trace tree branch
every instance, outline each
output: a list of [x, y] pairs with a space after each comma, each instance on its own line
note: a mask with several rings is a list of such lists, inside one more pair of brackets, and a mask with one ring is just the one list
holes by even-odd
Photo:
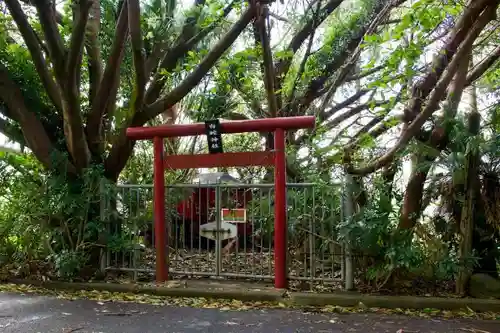
[[65, 65], [66, 53], [63, 40], [57, 26], [56, 17], [55, 4], [48, 0], [34, 0], [35, 6], [36, 6], [41, 26], [44, 33], [51, 60], [54, 66], [57, 80], [61, 86], [64, 86], [66, 81]]
[[[398, 125], [400, 120], [398, 116], [393, 116], [388, 119], [383, 123], [381, 123], [390, 111], [382, 113], [384, 114], [379, 114], [362, 127], [352, 138], [348, 144], [344, 148], [345, 152], [350, 152], [359, 146], [364, 138], [364, 134], [369, 134], [374, 140], [388, 130]], [[404, 93], [407, 89], [407, 84], [403, 85], [398, 94], [396, 99], [393, 100], [387, 109], [388, 110], [392, 110], [401, 99]]]
[[[324, 110], [329, 103], [331, 99], [335, 94], [339, 86], [343, 84], [349, 73], [351, 73], [353, 68], [356, 64], [360, 56], [362, 51], [363, 39], [361, 39], [356, 47], [354, 51], [349, 57], [349, 58], [342, 66], [338, 71], [334, 78], [333, 82], [325, 96], [321, 105], [320, 110]], [[385, 5], [381, 9], [376, 16], [371, 22], [362, 35], [368, 35], [374, 33], [380, 23], [386, 19], [390, 12], [393, 7], [392, 1], [387, 1]]]
[[[89, 0], [80, 0], [75, 11], [77, 14], [70, 40], [70, 46], [66, 60], [61, 63], [66, 64], [65, 70], [65, 74], [59, 77], [59, 82], [63, 90], [63, 107], [64, 129], [68, 150], [78, 171], [88, 166], [90, 161], [90, 152], [88, 147], [84, 130], [80, 104], [80, 98], [79, 86], [81, 63], [85, 37], [86, 25], [88, 20], [90, 8], [92, 4]], [[57, 28], [55, 20], [51, 23]]]
[[405, 117], [405, 121], [409, 122], [418, 115], [422, 107], [423, 102], [436, 84], [446, 68], [449, 62], [454, 56], [459, 46], [467, 36], [467, 34], [483, 10], [491, 4], [497, 5], [497, 0], [475, 0], [471, 2], [457, 22], [448, 41], [439, 54], [436, 55], [430, 70], [424, 79], [415, 87], [412, 100], [404, 111]]
[[260, 3], [255, 5], [255, 9], [257, 12], [256, 21], [259, 27], [259, 31], [263, 54], [264, 76], [264, 80], [268, 103], [268, 112], [270, 117], [276, 117], [278, 111], [274, 83], [274, 77], [275, 79], [274, 71], [271, 47], [270, 44], [270, 38], [268, 32], [266, 28], [266, 18], [268, 18], [269, 10], [267, 6], [260, 7]]
[[[132, 126], [141, 126], [178, 102], [196, 86], [210, 70], [215, 63], [222, 55], [234, 42], [241, 33], [254, 17], [254, 11], [248, 8], [241, 17], [204, 58], [194, 71], [189, 74], [178, 86], [165, 96], [154, 103], [148, 106], [141, 112], [135, 114], [130, 124]], [[105, 162], [106, 175], [111, 179], [116, 179], [119, 173], [125, 165], [133, 149], [133, 142], [126, 137], [125, 133], [126, 127], [123, 127], [108, 157]]]
[[26, 146], [26, 142], [22, 131], [6, 120], [2, 118], [0, 118], [0, 132], [10, 140], [15, 142], [21, 145], [22, 146]]
[[38, 37], [29, 23], [27, 18], [22, 9], [20, 3], [16, 0], [4, 0], [18, 28], [21, 33], [33, 60], [36, 69], [49, 97], [58, 111], [62, 113], [62, 103], [60, 93], [58, 88], [50, 73], [38, 40]]
[[240, 18], [227, 33], [213, 48], [205, 57], [193, 72], [192, 72], [176, 87], [172, 91], [162, 98], [148, 106], [137, 118], [138, 125], [142, 125], [147, 121], [153, 118], [179, 101], [196, 86], [212, 67], [215, 63], [222, 55], [233, 43], [254, 17], [254, 11], [251, 9], [247, 9]]
[[[289, 70], [295, 54], [313, 31], [317, 29], [319, 25], [323, 23], [326, 19], [344, 0], [329, 0], [327, 4], [319, 10], [319, 16], [314, 15], [294, 36], [288, 45], [285, 51], [290, 51], [290, 55], [281, 59], [276, 63], [274, 71], [276, 76], [275, 81], [275, 87], [279, 92], [283, 89], [282, 85]], [[280, 92], [276, 96], [279, 110], [283, 108], [282, 97], [282, 93]]]
[[[310, 82], [308, 87], [303, 95], [288, 105], [288, 113], [293, 114], [303, 114], [315, 99], [323, 95], [328, 90], [330, 95], [333, 87], [339, 83], [344, 75], [344, 69], [342, 69], [346, 61], [355, 50], [359, 49], [358, 47], [366, 32], [370, 30], [374, 21], [384, 15], [385, 11], [391, 7], [392, 0], [385, 0], [383, 1], [378, 1], [369, 16], [364, 18], [364, 23], [349, 35], [349, 39], [339, 54], [326, 64], [319, 75]], [[341, 69], [339, 73], [342, 77], [338, 77], [328, 89], [324, 89], [327, 82], [339, 69]], [[349, 71], [346, 65], [346, 70], [347, 75]]]
[[385, 100], [383, 101], [377, 101], [373, 103], [367, 103], [359, 105], [347, 111], [335, 118], [328, 122], [324, 125], [327, 129], [329, 129], [333, 128], [344, 121], [352, 117], [361, 113], [362, 111], [367, 110], [373, 107], [379, 107], [383, 105], [387, 104], [391, 101]]
[[301, 97], [296, 99], [288, 107], [288, 114], [303, 114], [314, 100], [326, 92], [323, 88], [325, 84], [332, 74], [340, 68], [349, 55], [355, 48], [361, 40], [363, 38], [364, 32], [360, 32], [351, 38], [347, 45], [340, 55], [336, 57], [326, 64], [320, 75], [312, 80], [309, 84], [305, 92]]
[[[49, 169], [61, 166], [53, 160], [54, 154], [59, 155], [49, 138], [42, 124], [35, 114], [29, 111], [26, 107], [22, 93], [16, 84], [12, 81], [6, 68], [0, 64], [0, 98], [6, 105], [13, 117], [18, 120], [25, 139], [28, 146], [33, 152], [40, 162]], [[75, 173], [75, 167], [67, 160], [67, 165], [63, 166], [69, 173]]]
[[[275, 72], [277, 77], [283, 79], [287, 74], [293, 59], [293, 55], [297, 52], [305, 41], [314, 30], [325, 20], [344, 0], [330, 0], [325, 6], [320, 9], [318, 17], [313, 16], [294, 36], [287, 47], [285, 51], [291, 51], [292, 55], [288, 57], [282, 59], [278, 61], [275, 68]], [[282, 87], [278, 86], [276, 87], [279, 89]]]
[[125, 42], [128, 34], [128, 1], [125, 1], [122, 6], [120, 14], [116, 24], [115, 36], [109, 57], [105, 69], [103, 76], [94, 99], [92, 101], [92, 108], [87, 118], [87, 131], [89, 147], [93, 154], [100, 155], [103, 145], [102, 134], [102, 120], [108, 107], [108, 101], [115, 100], [117, 83], [119, 80], [119, 74], [120, 64], [123, 58]]
[[429, 149], [416, 153], [416, 167], [413, 169], [405, 191], [398, 229], [410, 229], [414, 227], [424, 207], [422, 201], [424, 186], [432, 165], [435, 161], [440, 153], [447, 145], [450, 132], [450, 126], [446, 126], [445, 122], [450, 119], [454, 119], [464, 90], [469, 62], [470, 53], [467, 57], [463, 58], [448, 92], [446, 102], [443, 107], [443, 117], [438, 121], [439, 125], [435, 126], [429, 139], [426, 143], [432, 152], [427, 152]]
[[358, 74], [354, 74], [350, 76], [345, 79], [345, 82], [350, 82], [359, 80], [368, 76], [376, 73], [385, 68], [387, 66], [384, 64], [382, 65], [380, 65], [373, 68], [365, 71]]
[[74, 6], [79, 6], [77, 21], [73, 24], [73, 30], [70, 39], [70, 45], [66, 63], [66, 69], [67, 79], [65, 88], [74, 86], [75, 92], [78, 96], [79, 93], [77, 87], [78, 74], [82, 59], [82, 55], [85, 37], [85, 31], [89, 16], [89, 11], [92, 4], [92, 0], [81, 0]]
[[400, 124], [399, 122], [395, 122], [401, 120], [396, 116], [391, 117], [382, 123], [380, 122], [384, 121], [385, 115], [375, 117], [358, 131], [353, 137], [353, 138], [344, 148], [345, 152], [349, 152], [353, 150], [361, 144], [364, 138], [364, 134], [368, 135], [374, 140], [391, 128], [392, 128]]
[[272, 12], [270, 12], [269, 15], [270, 16], [275, 18], [280, 21], [287, 23], [290, 23], [288, 19], [277, 14]]
[[145, 65], [146, 76], [149, 78], [153, 72], [158, 66], [161, 59], [161, 57], [164, 53], [169, 43], [169, 41], [164, 41], [162, 42], [158, 42], [154, 45], [152, 50], [146, 60]]
[[88, 62], [89, 84], [89, 92], [88, 96], [90, 103], [92, 103], [98, 91], [102, 78], [102, 66], [101, 51], [99, 42], [100, 20], [101, 16], [100, 7], [100, 1], [93, 0], [91, 9], [90, 10], [89, 19], [87, 24], [85, 48], [86, 50]]
[[472, 71], [468, 74], [466, 84], [467, 86], [471, 84], [478, 79], [490, 68], [500, 59], [500, 46], [498, 46], [493, 52], [472, 69]]
[[[362, 104], [354, 107], [350, 109], [321, 126], [321, 129], [330, 130], [344, 121], [350, 118], [359, 114], [363, 111], [368, 109], [371, 107], [375, 107], [390, 103], [387, 101], [377, 101], [371, 104], [369, 103]], [[298, 138], [295, 142], [295, 144], [300, 145], [309, 137], [314, 134], [315, 130], [314, 130], [309, 133], [303, 135]]]
[[[311, 54], [311, 51], [314, 39], [316, 29], [314, 29], [310, 34], [308, 43], [305, 54], [299, 66], [292, 88], [290, 95], [290, 99], [292, 103], [295, 99], [295, 95], [297, 86], [305, 70], [306, 64]], [[320, 7], [322, 2], [318, 0], [316, 9], [313, 15], [313, 19], [316, 19], [319, 14]]]
[[342, 102], [337, 104], [329, 109], [328, 111], [324, 111], [320, 113], [319, 112], [318, 118], [321, 122], [327, 119], [337, 112], [347, 107], [351, 104], [357, 101], [367, 93], [370, 91], [367, 89], [361, 89], [353, 95]]
[[[63, 16], [60, 12], [56, 11], [55, 14], [56, 22], [61, 25], [62, 25], [63, 21]], [[21, 0], [21, 2], [25, 3], [27, 5], [33, 6], [34, 4], [34, 0]]]
[[146, 80], [145, 57], [143, 51], [143, 43], [140, 22], [140, 9], [139, 0], [128, 0], [129, 4], [129, 26], [132, 45], [133, 59], [136, 79], [135, 82], [135, 89], [134, 94], [135, 99], [133, 102], [133, 114], [140, 111], [143, 105], [145, 92]]
[[[368, 92], [368, 90], [360, 90], [355, 94], [348, 98], [342, 102], [337, 104], [333, 107], [327, 112], [323, 112], [318, 115], [318, 119], [320, 123], [321, 123], [330, 117], [335, 113], [347, 107], [358, 100]], [[297, 146], [303, 143], [307, 138], [311, 136], [314, 130], [314, 129], [308, 131], [293, 141], [293, 146]]]
[[[197, 18], [191, 17], [187, 19], [182, 34], [178, 37], [174, 47], [167, 52], [161, 62], [159, 67], [162, 71], [171, 72], [177, 65], [180, 59], [181, 59], [203, 39], [215, 29], [225, 17], [227, 17], [232, 10], [237, 1], [235, 0], [224, 9], [221, 17], [195, 35], [192, 26], [195, 25]], [[146, 93], [145, 102], [148, 104], [154, 103], [158, 99], [165, 84], [166, 78], [164, 74], [158, 72], [154, 77]], [[151, 59], [150, 65], [154, 64]], [[189, 25], [190, 29], [186, 29]]]
[[475, 40], [479, 35], [482, 30], [494, 17], [495, 11], [498, 4], [487, 7], [485, 11], [480, 16], [468, 33], [460, 47], [457, 46], [458, 50], [449, 64], [445, 69], [444, 73], [437, 83], [429, 98], [428, 102], [424, 109], [410, 124], [403, 132], [395, 146], [382, 156], [369, 164], [369, 165], [359, 169], [355, 169], [351, 166], [348, 167], [348, 172], [352, 174], [361, 175], [365, 175], [375, 171], [391, 162], [395, 154], [409, 142], [420, 129], [420, 128], [436, 109], [446, 90], [449, 84], [456, 72], [463, 58], [467, 56], [471, 49]]
[[[493, 66], [500, 56], [500, 46], [487, 57], [477, 65], [469, 73], [466, 80], [465, 87], [469, 86], [482, 76], [487, 70]], [[346, 146], [346, 150], [352, 150], [360, 144], [360, 137], [362, 134], [369, 133], [375, 139], [386, 131], [395, 126], [388, 126], [384, 124], [378, 127], [374, 132], [370, 132], [371, 129], [383, 120], [383, 117], [376, 117], [367, 124], [357, 133], [352, 137], [357, 139], [352, 141]], [[387, 121], [390, 123], [394, 123], [395, 118]], [[428, 135], [421, 133], [420, 136], [424, 137], [428, 137]]]

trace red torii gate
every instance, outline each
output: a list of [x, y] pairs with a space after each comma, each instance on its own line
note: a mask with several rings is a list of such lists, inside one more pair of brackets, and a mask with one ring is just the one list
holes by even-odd
[[128, 128], [126, 133], [128, 138], [134, 140], [143, 140], [152, 139], [154, 143], [154, 221], [155, 229], [162, 232], [155, 232], [156, 262], [156, 279], [158, 283], [168, 280], [168, 268], [166, 263], [168, 246], [165, 232], [165, 192], [164, 175], [165, 169], [178, 169], [224, 167], [253, 166], [274, 166], [275, 178], [275, 221], [274, 234], [275, 288], [287, 288], [287, 276], [286, 259], [287, 245], [286, 187], [285, 131], [308, 128], [313, 128], [315, 124], [315, 116], [301, 116], [225, 122], [220, 123], [221, 133], [274, 132], [274, 151], [245, 152], [190, 155], [180, 155], [164, 156], [163, 138], [192, 136], [205, 134], [205, 123], [166, 125], [147, 127], [136, 127]]

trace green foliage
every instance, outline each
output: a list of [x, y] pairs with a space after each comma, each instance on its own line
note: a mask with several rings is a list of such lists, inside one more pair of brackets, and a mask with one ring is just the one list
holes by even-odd
[[4, 153], [0, 159], [2, 188], [0, 199], [0, 251], [5, 264], [12, 260], [19, 267], [34, 261], [47, 261], [53, 264], [57, 275], [62, 278], [71, 278], [87, 265], [96, 263], [88, 261], [93, 251], [98, 248], [100, 241], [105, 235], [106, 229], [100, 220], [100, 184], [103, 172], [99, 168], [87, 170], [80, 179], [69, 180], [62, 176], [44, 173], [38, 162], [30, 154], [18, 154]]
[[[325, 31], [321, 48], [307, 59], [305, 70], [299, 80], [299, 84], [297, 92], [302, 92], [305, 87], [316, 78], [331, 74], [328, 64], [338, 62], [339, 64], [343, 62], [349, 46], [359, 36], [361, 31], [373, 16], [373, 10], [377, 6], [378, 0], [366, 0], [360, 1], [359, 5], [352, 8], [341, 10], [336, 10], [332, 16], [325, 23]], [[297, 73], [299, 64], [295, 64], [286, 78], [283, 89], [284, 95], [289, 95], [292, 91]], [[293, 98], [293, 96], [288, 97]]]
[[[9, 16], [0, 13], [0, 64], [8, 70], [12, 80], [19, 85], [24, 98], [24, 102], [28, 109], [35, 113], [49, 130], [47, 132], [56, 145], [63, 151], [65, 150], [62, 124], [56, 115], [55, 109], [51, 103], [44, 89], [38, 74], [31, 60], [30, 54], [23, 44], [12, 43], [16, 36], [11, 32], [14, 31], [14, 24]], [[7, 117], [11, 116], [3, 102], [0, 99], [0, 110], [3, 116]], [[19, 124], [7, 118], [14, 128], [20, 130]], [[23, 142], [25, 138], [13, 138]]]
[[[314, 184], [315, 186], [298, 184], [288, 186], [287, 194], [288, 240], [290, 249], [296, 249], [310, 245], [310, 235], [314, 240], [314, 247], [320, 252], [330, 253], [329, 248], [337, 241], [336, 227], [340, 220], [340, 186], [329, 184], [323, 182]], [[253, 199], [248, 203], [249, 214], [254, 219], [253, 223], [256, 235], [260, 235], [263, 244], [272, 244], [274, 228], [274, 191], [257, 190], [254, 194]]]
[[385, 286], [392, 276], [396, 275], [402, 277], [420, 276], [431, 280], [436, 279], [451, 280], [458, 267], [456, 254], [444, 244], [438, 241], [433, 243], [424, 243], [416, 240], [412, 232], [398, 230], [402, 197], [396, 193], [387, 193], [386, 185], [381, 180], [376, 178], [374, 184], [370, 189], [367, 204], [357, 210], [352, 217], [344, 218], [338, 225], [339, 240], [350, 245], [355, 255], [360, 257], [360, 262], [369, 263], [365, 268], [365, 275], [361, 277], [371, 282], [379, 289]]
[[57, 274], [58, 278], [65, 279], [71, 279], [78, 275], [85, 266], [85, 265], [89, 260], [89, 256], [85, 252], [79, 251], [74, 251], [63, 249], [62, 251], [56, 254], [49, 256], [48, 259], [54, 262], [55, 271]]

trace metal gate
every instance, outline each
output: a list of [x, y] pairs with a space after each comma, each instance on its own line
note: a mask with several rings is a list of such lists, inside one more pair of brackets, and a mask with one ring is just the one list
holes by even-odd
[[[108, 222], [108, 248], [103, 260], [103, 270], [131, 273], [134, 279], [152, 280], [155, 269], [154, 233], [166, 232], [168, 236], [169, 272], [172, 277], [184, 278], [209, 277], [265, 280], [274, 278], [273, 242], [274, 202], [274, 184], [179, 184], [166, 186], [166, 223], [168, 230], [162, 231], [154, 230], [153, 217], [152, 185], [121, 185], [102, 188], [101, 218]], [[341, 245], [336, 242], [337, 236], [336, 226], [340, 220], [340, 206], [341, 188], [337, 185], [287, 184], [288, 266], [288, 278], [293, 281], [328, 282], [342, 281], [344, 258]]]

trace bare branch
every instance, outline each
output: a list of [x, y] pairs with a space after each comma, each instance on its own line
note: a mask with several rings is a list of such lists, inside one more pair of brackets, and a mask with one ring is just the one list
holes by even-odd
[[385, 115], [375, 117], [358, 131], [353, 137], [353, 140], [347, 144], [344, 148], [345, 151], [351, 151], [360, 145], [364, 139], [364, 135], [367, 134], [374, 140], [387, 131], [392, 128], [400, 124], [399, 117], [395, 116], [391, 117], [384, 122]]
[[377, 107], [390, 103], [390, 101], [386, 100], [382, 101], [376, 101], [372, 103], [367, 103], [359, 105], [345, 112], [339, 116], [327, 122], [324, 126], [328, 129], [334, 128], [336, 126], [346, 120], [361, 113], [362, 111], [367, 110], [373, 107]]
[[321, 122], [327, 119], [337, 112], [347, 107], [351, 104], [357, 101], [362, 97], [368, 93], [370, 91], [367, 89], [361, 89], [353, 95], [342, 102], [337, 104], [329, 109], [328, 111], [321, 112], [318, 116]]
[[49, 71], [48, 67], [38, 41], [38, 37], [29, 23], [26, 16], [17, 0], [5, 0], [6, 3], [12, 16], [15, 21], [18, 28], [21, 33], [33, 60], [36, 69], [46, 90], [49, 97], [58, 111], [62, 113], [62, 103], [59, 90]]
[[290, 23], [288, 19], [277, 14], [272, 12], [270, 12], [269, 15], [270, 16], [277, 19], [278, 20], [286, 23]]
[[[352, 151], [359, 146], [364, 139], [364, 135], [367, 134], [373, 138], [371, 139], [375, 139], [384, 133], [388, 130], [400, 124], [400, 117], [394, 116], [390, 117], [385, 122], [384, 120], [387, 115], [389, 111], [380, 114], [380, 113], [366, 124], [354, 135], [350, 141], [344, 148], [344, 150], [349, 152]], [[403, 85], [398, 94], [396, 98], [392, 100], [390, 104], [386, 110], [392, 110], [400, 101], [403, 97], [404, 92], [407, 90], [407, 85]]]
[[[365, 103], [354, 107], [350, 109], [321, 126], [321, 129], [330, 130], [334, 128], [346, 120], [354, 116], [359, 115], [363, 111], [368, 109], [371, 107], [375, 107], [390, 103], [387, 101], [377, 101], [373, 103]], [[315, 129], [309, 133], [305, 134], [301, 136], [294, 142], [296, 145], [300, 145], [309, 137], [315, 133]]]
[[380, 65], [373, 68], [365, 71], [358, 74], [354, 74], [350, 76], [345, 79], [345, 82], [350, 82], [359, 80], [368, 76], [376, 73], [385, 68], [386, 68], [385, 63], [384, 65]]

